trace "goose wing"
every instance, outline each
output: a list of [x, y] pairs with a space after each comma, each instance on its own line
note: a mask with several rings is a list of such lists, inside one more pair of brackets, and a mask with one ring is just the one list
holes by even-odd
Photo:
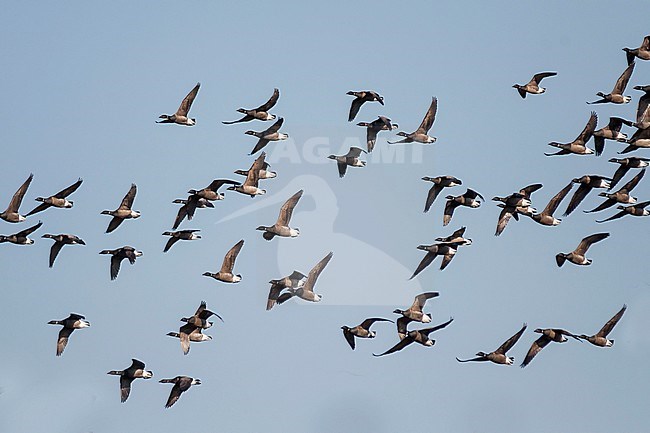
[[82, 183], [84, 181], [80, 178], [79, 177], [78, 181], [64, 189], [55, 194], [54, 197], [59, 198], [65, 198], [69, 195], [76, 191]]
[[116, 216], [114, 216], [109, 223], [108, 227], [107, 228], [106, 233], [110, 233], [116, 229], [122, 223], [124, 219]]
[[57, 256], [64, 245], [64, 243], [62, 242], [55, 241], [50, 250], [49, 257], [49, 268], [53, 267], [53, 265]]
[[583, 130], [577, 138], [576, 141], [582, 141], [582, 143], [587, 143], [591, 137], [597, 125], [598, 118], [596, 112], [592, 111], [589, 119]]
[[538, 84], [545, 78], [553, 76], [555, 76], [558, 74], [555, 72], [542, 72], [534, 75], [529, 84]]
[[117, 277], [119, 273], [121, 262], [124, 258], [117, 256], [119, 255], [112, 255], [111, 257], [111, 261], [110, 272], [111, 280], [115, 280]]
[[443, 226], [444, 226], [448, 225], [451, 220], [452, 219], [455, 208], [459, 206], [459, 203], [457, 202], [452, 198], [453, 199], [448, 199], [445, 206], [443, 220]]
[[524, 323], [521, 329], [515, 334], [503, 343], [495, 352], [497, 353], [504, 354], [514, 346], [526, 329], [528, 325]]
[[343, 329], [343, 333], [346, 340], [350, 346], [353, 351], [355, 348], [355, 337], [353, 333], [346, 329]]
[[526, 198], [530, 199], [531, 194], [536, 191], [542, 188], [544, 184], [537, 183], [539, 184], [532, 184], [525, 187], [520, 190], [519, 193], [521, 194]]
[[417, 131], [426, 134], [431, 128], [435, 120], [437, 109], [437, 98], [432, 96], [432, 101]]
[[294, 209], [297, 203], [303, 194], [303, 190], [301, 189], [286, 201], [281, 208], [277, 222], [278, 226], [288, 226]]
[[180, 327], [179, 332], [180, 345], [184, 355], [188, 355], [190, 348], [190, 334], [191, 334], [198, 329], [196, 326], [188, 323]]
[[8, 213], [17, 213], [20, 206], [22, 202], [24, 196], [33, 178], [33, 174], [30, 174], [26, 180], [19, 188], [12, 197], [10, 202], [6, 211]]
[[58, 333], [57, 348], [56, 356], [61, 356], [68, 342], [69, 337], [74, 330], [74, 328], [69, 328], [64, 326]]
[[619, 191], [627, 190], [625, 191], [630, 192], [638, 185], [638, 184], [640, 180], [644, 177], [646, 170], [646, 169], [641, 170], [636, 176], [623, 186]]
[[549, 202], [542, 212], [542, 214], [547, 215], [552, 215], [556, 210], [560, 203], [564, 198], [568, 194], [572, 187], [572, 183], [570, 183], [556, 194]]
[[362, 149], [357, 147], [351, 147], [348, 152], [345, 156], [347, 158], [356, 158], [360, 157], [362, 152], [365, 153], [367, 152]]
[[412, 310], [416, 310], [421, 311], [422, 309], [425, 305], [428, 299], [431, 299], [439, 296], [439, 292], [424, 292], [415, 296], [414, 301], [411, 307]]
[[610, 236], [610, 233], [597, 233], [583, 238], [574, 252], [580, 255], [584, 255], [592, 244], [596, 243]]
[[179, 383], [175, 383], [171, 391], [165, 406], [165, 408], [169, 408], [175, 404], [178, 400], [183, 391], [181, 389], [181, 385], [180, 387]]
[[308, 291], [313, 291], [313, 288], [319, 276], [331, 259], [333, 255], [333, 252], [330, 252], [315, 266], [311, 269], [309, 273], [306, 281], [303, 287], [303, 290]]
[[355, 98], [352, 102], [350, 107], [348, 121], [350, 122], [354, 120], [359, 111], [361, 106], [364, 104], [365, 100], [361, 98], [357, 97], [355, 97]]
[[415, 277], [423, 270], [430, 265], [437, 256], [439, 254], [431, 252], [427, 252], [427, 253], [423, 258], [412, 275], [409, 279], [409, 280], [414, 278]]
[[430, 333], [431, 333], [444, 328], [448, 326], [454, 320], [453, 317], [447, 321], [443, 323], [436, 326], [419, 330], [420, 333], [423, 334], [428, 337]]
[[526, 355], [524, 360], [520, 366], [522, 368], [528, 365], [539, 352], [546, 346], [551, 342], [551, 339], [545, 335], [541, 335], [538, 339], [533, 342]]
[[627, 212], [625, 211], [621, 211], [616, 214], [610, 217], [603, 220], [596, 220], [597, 223], [602, 223], [617, 219], [621, 218], [626, 215], [627, 215]]
[[131, 384], [134, 379], [124, 374], [123, 373], [120, 377], [120, 389], [121, 401], [122, 403], [126, 402], [129, 396], [131, 388]]
[[495, 236], [500, 236], [505, 229], [508, 223], [512, 216], [516, 214], [516, 209], [508, 206], [504, 206], [500, 213], [495, 232]]
[[586, 196], [593, 188], [588, 184], [581, 183], [580, 185], [572, 197], [563, 215], [567, 216], [575, 210], [579, 204], [583, 201]]
[[627, 67], [621, 75], [616, 82], [614, 87], [611, 93], [616, 94], [622, 95], [628, 83], [634, 69], [635, 62], [633, 62], [627, 66]]
[[193, 102], [198, 92], [200, 87], [200, 83], [197, 83], [195, 86], [187, 95], [182, 101], [176, 113], [177, 116], [187, 116]]
[[26, 237], [35, 231], [42, 226], [43, 223], [40, 221], [35, 225], [33, 226], [23, 230], [15, 234], [15, 236], [20, 237]]
[[367, 330], [371, 327], [370, 326], [376, 322], [389, 322], [393, 323], [393, 321], [388, 319], [382, 318], [368, 318], [363, 321], [359, 326]]
[[275, 88], [272, 95], [268, 101], [257, 108], [254, 110], [259, 112], [262, 111], [267, 112], [276, 105], [280, 95], [279, 90], [278, 88]]
[[406, 337], [401, 340], [391, 348], [384, 352], [378, 355], [373, 353], [373, 357], [374, 356], [378, 357], [390, 354], [401, 350], [414, 342], [415, 340], [411, 337], [407, 335]]
[[118, 209], [125, 210], [130, 210], [132, 206], [137, 192], [137, 188], [135, 184], [132, 184], [129, 190], [125, 196], [124, 197]]
[[607, 322], [597, 334], [597, 336], [603, 337], [607, 337], [607, 336], [622, 317], [626, 310], [627, 306], [624, 304], [622, 308]]
[[235, 261], [244, 243], [243, 239], [237, 243], [229, 250], [225, 256], [221, 267], [220, 272], [227, 273], [231, 273], [235, 263]]
[[277, 121], [266, 130], [264, 131], [264, 135], [268, 135], [270, 134], [277, 133], [282, 126], [284, 119], [280, 117]]
[[642, 124], [646, 122], [650, 121], [650, 93], [645, 93], [639, 100], [636, 115], [636, 124]]
[[173, 236], [169, 238], [164, 248], [163, 252], [167, 252], [179, 239], [178, 237]]

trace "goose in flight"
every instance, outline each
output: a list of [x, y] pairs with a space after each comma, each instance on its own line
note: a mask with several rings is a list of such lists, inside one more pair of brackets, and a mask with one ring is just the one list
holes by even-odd
[[303, 190], [301, 189], [287, 200], [281, 207], [278, 218], [275, 224], [271, 226], [259, 226], [256, 230], [264, 231], [263, 236], [265, 240], [271, 241], [275, 236], [286, 237], [298, 237], [301, 231], [297, 228], [293, 228], [289, 227], [290, 220], [292, 216], [294, 208], [302, 196]]
[[173, 115], [163, 114], [158, 117], [163, 120], [155, 122], [158, 123], [173, 123], [186, 126], [194, 126], [196, 123], [196, 119], [187, 117], [193, 102], [200, 88], [200, 83], [197, 83], [196, 85], [187, 95], [182, 101], [177, 111]]
[[609, 347], [613, 346], [614, 340], [607, 339], [607, 337], [622, 317], [626, 310], [627, 306], [624, 304], [622, 308], [594, 335], [590, 336], [583, 334], [579, 335], [578, 338], [589, 341], [593, 345], [601, 347]]
[[534, 75], [528, 83], [524, 85], [514, 84], [512, 87], [517, 89], [518, 92], [523, 99], [526, 99], [527, 93], [534, 94], [541, 94], [545, 92], [546, 88], [539, 86], [539, 85], [543, 79], [549, 77], [558, 75], [556, 72], [542, 72]]
[[161, 379], [158, 383], [173, 383], [174, 385], [171, 391], [165, 406], [165, 408], [169, 408], [175, 404], [178, 400], [183, 392], [187, 391], [191, 386], [196, 385], [201, 385], [201, 380], [197, 378], [194, 378], [186, 376], [176, 376], [175, 378], [167, 379]]
[[333, 256], [333, 252], [330, 252], [311, 269], [304, 284], [295, 289], [293, 288], [287, 288], [287, 291], [280, 295], [277, 300], [277, 304], [281, 304], [295, 296], [307, 301], [314, 302], [318, 302], [322, 300], [322, 295], [313, 293], [314, 287], [318, 278]]
[[129, 190], [123, 199], [119, 207], [115, 211], [105, 210], [100, 213], [104, 215], [109, 215], [113, 217], [107, 228], [106, 233], [110, 233], [116, 229], [126, 219], [138, 219], [141, 215], [140, 211], [135, 211], [131, 209], [137, 192], [137, 188], [135, 184], [132, 184]]
[[216, 273], [205, 272], [202, 276], [207, 276], [226, 283], [237, 283], [242, 280], [242, 276], [239, 274], [236, 275], [232, 273], [235, 263], [235, 261], [245, 241], [242, 239], [231, 248], [225, 255], [220, 271]]
[[49, 197], [38, 197], [34, 200], [41, 202], [43, 202], [25, 215], [28, 216], [35, 214], [53, 206], [60, 208], [69, 208], [73, 207], [73, 201], [66, 200], [68, 196], [77, 190], [83, 181], [80, 177], [77, 182], [60, 191], [54, 195]]
[[18, 245], [30, 245], [34, 243], [34, 240], [28, 237], [32, 233], [42, 226], [42, 222], [40, 220], [37, 224], [14, 234], [8, 235], [0, 235], [0, 243], [9, 242]]
[[275, 115], [268, 112], [276, 105], [280, 95], [279, 89], [275, 88], [273, 93], [269, 100], [265, 103], [256, 108], [252, 109], [239, 108], [237, 112], [244, 114], [243, 118], [233, 121], [223, 121], [222, 124], [232, 124], [251, 121], [256, 119], [258, 120], [267, 121], [276, 119]]
[[452, 187], [462, 185], [462, 181], [457, 178], [452, 176], [444, 175], [445, 176], [430, 177], [426, 176], [421, 178], [422, 180], [434, 183], [428, 192], [424, 210], [425, 213], [429, 211], [433, 203], [439, 194], [444, 188], [448, 187]]
[[369, 329], [376, 322], [389, 322], [394, 323], [391, 320], [382, 318], [367, 318], [360, 324], [354, 327], [342, 326], [343, 334], [346, 340], [350, 346], [353, 351], [355, 348], [355, 337], [360, 338], [367, 338], [371, 339], [376, 337], [376, 332]]
[[588, 259], [585, 255], [590, 246], [605, 239], [611, 235], [608, 233], [597, 233], [583, 238], [576, 249], [569, 253], [558, 253], [556, 256], [556, 264], [561, 268], [565, 261], [569, 261], [577, 265], [591, 265], [593, 259]]
[[602, 99], [592, 102], [586, 102], [589, 104], [614, 103], [615, 104], [626, 104], [630, 102], [632, 98], [629, 96], [624, 96], [623, 93], [624, 93], [635, 66], [635, 62], [631, 62], [618, 79], [611, 93], [605, 94], [602, 92], [597, 92], [597, 96], [600, 96]]
[[360, 160], [361, 153], [368, 153], [361, 148], [355, 147], [351, 147], [346, 155], [329, 155], [328, 158], [336, 161], [340, 178], [344, 177], [348, 166], [355, 167], [363, 167], [366, 165], [366, 161]]
[[436, 97], [432, 97], [432, 101], [418, 129], [411, 133], [408, 133], [401, 131], [396, 134], [399, 136], [404, 137], [403, 139], [395, 142], [387, 142], [391, 144], [409, 143], [416, 142], [426, 144], [434, 143], [437, 139], [436, 137], [429, 136], [428, 133], [434, 123], [437, 111], [438, 102]]
[[135, 262], [137, 257], [143, 256], [143, 253], [130, 246], [125, 246], [120, 248], [111, 250], [103, 250], [98, 254], [111, 255], [111, 259], [110, 272], [111, 280], [115, 280], [117, 278], [122, 260], [128, 259], [132, 266]]
[[113, 370], [108, 372], [107, 374], [120, 376], [120, 389], [121, 401], [122, 403], [126, 402], [130, 394], [131, 388], [131, 383], [138, 378], [149, 379], [153, 376], [153, 372], [145, 369], [145, 363], [136, 359], [132, 359], [132, 365], [126, 369], [117, 371]]
[[412, 330], [394, 346], [381, 354], [373, 354], [373, 356], [379, 357], [393, 353], [401, 350], [413, 343], [417, 343], [426, 347], [430, 347], [435, 344], [435, 340], [432, 340], [429, 336], [431, 333], [444, 328], [450, 324], [455, 319], [451, 318], [448, 321], [436, 326], [419, 330]]
[[290, 135], [283, 133], [278, 132], [282, 126], [284, 119], [280, 117], [275, 123], [265, 130], [260, 132], [249, 130], [244, 133], [247, 135], [251, 135], [257, 137], [258, 141], [253, 149], [249, 155], [253, 155], [262, 149], [271, 141], [275, 141], [286, 140]]
[[48, 238], [54, 240], [54, 244], [52, 246], [50, 250], [49, 259], [49, 267], [52, 268], [55, 260], [64, 245], [86, 245], [84, 241], [76, 235], [64, 234], [52, 235], [54, 234], [45, 234], [40, 237], [44, 238]]
[[67, 345], [69, 337], [75, 329], [82, 329], [90, 326], [90, 322], [86, 321], [84, 316], [73, 313], [72, 312], [66, 319], [49, 321], [48, 324], [55, 325], [62, 325], [63, 327], [59, 332], [57, 342], [57, 347], [56, 356], [61, 356]]
[[391, 131], [398, 128], [398, 124], [391, 123], [391, 119], [384, 116], [379, 116], [377, 119], [370, 123], [366, 122], [361, 122], [357, 123], [357, 127], [358, 126], [367, 128], [366, 140], [367, 142], [367, 152], [370, 153], [372, 152], [376, 143], [377, 135], [380, 131], [385, 131], [383, 130]]
[[574, 141], [567, 143], [550, 142], [548, 145], [562, 149], [555, 153], [543, 153], [547, 156], [552, 156], [574, 154], [583, 155], [592, 154], [595, 152], [586, 146], [586, 144], [592, 136], [597, 124], [597, 114], [592, 111], [589, 120], [581, 133]]
[[360, 109], [362, 105], [366, 102], [378, 102], [382, 105], [384, 105], [384, 98], [380, 95], [374, 91], [348, 91], [347, 95], [353, 96], [356, 98], [352, 101], [350, 109], [348, 120], [349, 122], [353, 121]]
[[457, 358], [455, 359], [459, 362], [477, 362], [490, 361], [497, 364], [508, 365], [513, 365], [515, 358], [507, 356], [506, 354], [516, 343], [527, 328], [527, 324], [524, 323], [521, 329], [515, 334], [507, 340], [498, 348], [494, 351], [489, 353], [481, 352], [483, 351], [477, 353], [475, 358], [464, 360]]

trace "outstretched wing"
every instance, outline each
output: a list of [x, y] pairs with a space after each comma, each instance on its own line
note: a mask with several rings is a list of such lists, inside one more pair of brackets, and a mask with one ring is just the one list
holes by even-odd
[[231, 248], [227, 253], [224, 258], [220, 272], [227, 273], [231, 273], [235, 263], [235, 261], [245, 241], [242, 239]]
[[597, 125], [597, 113], [592, 111], [589, 119], [586, 125], [583, 130], [577, 138], [577, 140], [581, 140], [583, 143], [587, 143], [591, 137]]
[[507, 351], [511, 349], [516, 343], [527, 328], [527, 324], [524, 323], [521, 329], [515, 334], [503, 343], [495, 352], [505, 355]]
[[621, 318], [626, 310], [627, 306], [624, 304], [622, 308], [609, 320], [597, 334], [597, 336], [606, 337], [611, 331]]
[[520, 366], [522, 368], [528, 365], [532, 360], [544, 347], [550, 343], [551, 339], [545, 335], [541, 335], [537, 340], [533, 342], [526, 355], [524, 360]]
[[57, 256], [64, 245], [64, 243], [62, 242], [55, 241], [50, 250], [49, 259], [49, 268], [53, 267], [53, 265]]
[[76, 191], [82, 183], [84, 181], [80, 178], [79, 177], [78, 181], [64, 189], [55, 194], [54, 197], [61, 198], [65, 198], [69, 195]]
[[539, 84], [542, 80], [543, 79], [548, 77], [557, 75], [557, 73], [555, 72], [542, 72], [534, 75], [531, 81], [537, 84]]
[[378, 355], [373, 353], [373, 357], [374, 356], [378, 357], [390, 354], [401, 350], [415, 341], [414, 340], [411, 336], [407, 336], [404, 338], [396, 344], [391, 348], [384, 352]]
[[633, 62], [627, 66], [627, 67], [618, 79], [611, 93], [616, 94], [622, 95], [628, 83], [634, 69], [635, 63]]
[[200, 87], [200, 83], [197, 83], [195, 87], [191, 90], [183, 100], [180, 105], [176, 113], [177, 116], [187, 116], [187, 115], [196, 96]]
[[350, 346], [353, 351], [355, 348], [355, 336], [349, 330], [345, 329], [343, 329], [343, 333], [346, 340]]
[[303, 290], [308, 291], [313, 291], [313, 288], [320, 274], [324, 269], [327, 265], [333, 256], [333, 252], [330, 252], [315, 266], [311, 269], [309, 273], [306, 281], [303, 287]]
[[280, 96], [279, 89], [275, 88], [273, 93], [269, 100], [254, 110], [257, 111], [262, 111], [267, 112], [276, 105], [276, 104]]
[[74, 330], [74, 328], [63, 327], [59, 332], [58, 336], [57, 345], [57, 349], [56, 356], [61, 356], [68, 342], [69, 337]]
[[426, 134], [431, 128], [435, 120], [437, 109], [437, 98], [432, 96], [432, 101], [417, 131]]
[[33, 174], [30, 174], [26, 180], [19, 188], [15, 193], [12, 198], [7, 209], [7, 212], [12, 213], [17, 213], [24, 196], [33, 178]]
[[409, 279], [409, 280], [414, 278], [415, 277], [423, 270], [431, 264], [436, 257], [438, 253], [427, 252], [427, 253], [423, 258], [412, 275]]
[[580, 255], [584, 255], [587, 251], [591, 245], [604, 239], [611, 235], [608, 233], [598, 233], [586, 237], [581, 241], [574, 252]]
[[547, 205], [543, 211], [542, 214], [548, 215], [552, 215], [566, 195], [568, 194], [572, 187], [572, 183], [570, 183], [565, 187], [552, 198]]
[[646, 170], [647, 169], [644, 169], [640, 172], [632, 179], [622, 187], [619, 191], [626, 190], [627, 192], [631, 192], [638, 184], [640, 180], [644, 177]]
[[303, 194], [303, 190], [301, 189], [286, 201], [281, 208], [277, 222], [278, 225], [283, 226], [288, 226], [294, 209], [297, 203]]
[[123, 199], [119, 207], [119, 209], [131, 209], [132, 206], [137, 192], [137, 188], [135, 184], [132, 184], [129, 190]]

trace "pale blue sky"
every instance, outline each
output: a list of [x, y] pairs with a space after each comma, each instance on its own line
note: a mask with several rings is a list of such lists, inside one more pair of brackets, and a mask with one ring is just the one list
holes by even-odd
[[[650, 287], [645, 274], [650, 219], [626, 218], [602, 225], [593, 222], [614, 213], [582, 214], [600, 203], [594, 192], [557, 228], [542, 227], [527, 219], [511, 223], [500, 238], [493, 237], [499, 210], [491, 201], [476, 210], [458, 209], [450, 225], [442, 228], [443, 195], [428, 214], [421, 213], [429, 186], [419, 178], [447, 174], [462, 178], [464, 185], [448, 192], [457, 195], [472, 187], [489, 199], [540, 181], [545, 187], [532, 197], [538, 210], [572, 178], [587, 174], [612, 175], [617, 166], [606, 161], [624, 146], [608, 141], [603, 156], [545, 158], [549, 141], [569, 142], [579, 134], [594, 108], [601, 128], [612, 114], [633, 119], [639, 94], [632, 86], [650, 84], [650, 62], [639, 62], [626, 91], [634, 100], [626, 106], [587, 106], [597, 91], [609, 92], [626, 64], [622, 47], [638, 47], [648, 31], [646, 1], [617, 3], [620, 13], [604, 2], [458, 2], [436, 5], [426, 2], [235, 3], [101, 2], [5, 3], [0, 21], [3, 57], [0, 198], [2, 210], [29, 173], [35, 174], [20, 211], [30, 211], [37, 197], [51, 194], [83, 177], [72, 210], [50, 209], [19, 224], [0, 223], [0, 233], [9, 234], [43, 220], [33, 246], [0, 245], [0, 275], [4, 276], [0, 343], [5, 348], [0, 379], [0, 432], [44, 431], [56, 433], [175, 432], [203, 429], [233, 432], [394, 432], [408, 429], [457, 432], [646, 431], [647, 372]], [[238, 118], [237, 108], [258, 106], [269, 97], [276, 86], [282, 94], [273, 112], [285, 118], [283, 129], [291, 139], [266, 147], [278, 177], [263, 184], [269, 194], [252, 200], [234, 192], [180, 228], [201, 228], [202, 240], [177, 243], [168, 254], [161, 253], [178, 208], [170, 202], [216, 178], [239, 178], [231, 172], [250, 167], [255, 140], [243, 131], [266, 129], [265, 122], [226, 126], [220, 121]], [[360, 341], [352, 353], [339, 330], [373, 316], [396, 318], [392, 310], [410, 305], [415, 294], [426, 289], [442, 293], [427, 306], [437, 324], [453, 315], [455, 322], [437, 334], [434, 348], [412, 347], [381, 359], [372, 358], [398, 341], [393, 324], [376, 323], [377, 339]], [[625, 303], [630, 307], [611, 335], [617, 342], [610, 350], [574, 342], [549, 346], [525, 369], [487, 364], [458, 364], [454, 358], [495, 349], [527, 321], [529, 329], [510, 353], [520, 364], [539, 327], [560, 327], [592, 335]], [[342, 180], [327, 155], [365, 144], [365, 130], [354, 125], [386, 114], [408, 132], [418, 127], [432, 95], [440, 101], [433, 133], [439, 140], [432, 146], [388, 148], [384, 131], [365, 168], [350, 168]], [[294, 302], [264, 312], [270, 279], [309, 269], [331, 250], [335, 255], [315, 287], [324, 298], [320, 305]], [[438, 271], [439, 259], [412, 281], [406, 281], [424, 254], [415, 248], [464, 225], [474, 244], [461, 250], [445, 272]], [[179, 328], [179, 318], [192, 313], [202, 299], [225, 319], [208, 331], [213, 341], [192, 346], [189, 356], [182, 356], [178, 341], [164, 335]], [[302, 230], [300, 238], [264, 241], [255, 226], [272, 224], [283, 201], [301, 188], [306, 189], [291, 222]], [[589, 250], [592, 267], [556, 266], [554, 254], [571, 251], [585, 235], [608, 230], [612, 236]], [[118, 379], [105, 372], [128, 367], [131, 357], [143, 360], [155, 375], [151, 381], [137, 380], [127, 403], [120, 404]], [[139, 186], [134, 206], [143, 216], [104, 235], [109, 218], [99, 212], [117, 207], [132, 182]], [[74, 333], [62, 358], [54, 357], [58, 327], [45, 325], [72, 312], [84, 314], [93, 327]], [[160, 113], [171, 113], [197, 81], [203, 83], [190, 113], [198, 122], [193, 128], [153, 123]], [[246, 241], [235, 267], [244, 281], [230, 286], [201, 276], [219, 269], [224, 253], [241, 238]], [[97, 252], [129, 244], [145, 253], [133, 267], [124, 262], [117, 281], [109, 281], [109, 259]], [[181, 374], [202, 378], [203, 384], [188, 391], [172, 409], [163, 409], [171, 387], [156, 381]], [[46, 267], [50, 241], [39, 237], [44, 233], [75, 233], [88, 244], [63, 248], [53, 269]], [[511, 86], [547, 69], [559, 74], [543, 81], [548, 93], [522, 100]], [[347, 90], [378, 90], [387, 105], [365, 104], [353, 124], [346, 121], [351, 99]], [[641, 202], [650, 199], [650, 185], [645, 178], [634, 192]], [[605, 28], [613, 15], [625, 25]]]

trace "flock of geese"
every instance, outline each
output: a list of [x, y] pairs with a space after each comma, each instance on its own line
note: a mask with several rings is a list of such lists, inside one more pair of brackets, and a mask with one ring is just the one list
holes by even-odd
[[[510, 220], [524, 216], [541, 225], [556, 226], [562, 222], [553, 215], [575, 185], [579, 185], [563, 213], [566, 217], [576, 210], [592, 189], [607, 190], [599, 193], [605, 200], [594, 209], [585, 212], [599, 212], [617, 205], [619, 212], [596, 222], [603, 223], [627, 216], [649, 216], [648, 201], [640, 202], [630, 194], [643, 178], [650, 159], [632, 156], [609, 160], [619, 166], [611, 177], [589, 174], [574, 178], [548, 202], [540, 213], [533, 207], [532, 194], [542, 188], [542, 184], [531, 184], [502, 197], [496, 196], [492, 199], [501, 210], [497, 221], [495, 235], [502, 235]], [[275, 178], [277, 174], [269, 169], [264, 148], [271, 142], [288, 139], [288, 134], [280, 132], [284, 119], [270, 112], [279, 100], [280, 92], [276, 88], [269, 100], [256, 108], [236, 110], [244, 116], [237, 120], [222, 122], [227, 125], [258, 121], [276, 121], [264, 131], [249, 130], [244, 133], [258, 139], [249, 155], [259, 154], [248, 170], [236, 170], [245, 180], [216, 179], [202, 189], [189, 189], [187, 198], [173, 200], [180, 207], [172, 225], [173, 230], [164, 232], [168, 239], [163, 249], [166, 254], [179, 241], [200, 240], [199, 229], [177, 229], [185, 219], [192, 220], [197, 209], [214, 208], [214, 203], [225, 198], [220, 189], [227, 185], [227, 190], [252, 197], [266, 194], [259, 182]], [[633, 87], [645, 93], [639, 99], [635, 122], [612, 116], [607, 125], [597, 131], [598, 114], [592, 112], [586, 125], [576, 139], [569, 143], [549, 142], [560, 151], [546, 156], [603, 154], [605, 140], [624, 142], [627, 146], [620, 153], [624, 154], [650, 146], [650, 85]], [[396, 323], [397, 339], [394, 345], [376, 356], [385, 356], [402, 350], [414, 343], [427, 347], [436, 344], [430, 335], [451, 325], [453, 318], [434, 326], [418, 329], [408, 328], [415, 323], [430, 324], [433, 316], [423, 311], [427, 301], [439, 296], [439, 292], [425, 292], [416, 296], [410, 308], [393, 310], [399, 317], [396, 321], [379, 317], [366, 318], [360, 325], [341, 327], [345, 339], [353, 351], [357, 340], [376, 338], [376, 331], [369, 329], [377, 322]], [[269, 310], [295, 297], [310, 302], [319, 302], [323, 296], [314, 292], [318, 278], [333, 257], [329, 251], [306, 275], [299, 271], [271, 281], [265, 309]], [[50, 208], [72, 208], [75, 203], [68, 198], [83, 184], [81, 179], [51, 196], [34, 198], [40, 204], [23, 215], [19, 210], [34, 176], [30, 174], [13, 196], [0, 218], [9, 223], [19, 223]], [[528, 365], [539, 352], [551, 342], [562, 343], [570, 338], [580, 341], [585, 340], [598, 347], [611, 347], [614, 341], [607, 337], [626, 311], [625, 305], [594, 335], [577, 334], [558, 328], [538, 328], [533, 331], [540, 335], [528, 350], [520, 367]], [[187, 356], [191, 343], [210, 341], [212, 337], [203, 333], [213, 325], [213, 316], [222, 321], [221, 316], [209, 310], [203, 301], [193, 315], [180, 318], [179, 331], [166, 334], [179, 339], [182, 352]], [[399, 126], [384, 115], [375, 120], [356, 124], [366, 128], [366, 150], [352, 146], [346, 155], [329, 155], [336, 162], [340, 178], [345, 175], [348, 167], [363, 167], [367, 162], [360, 160], [362, 153], [373, 152], [379, 132], [396, 130]], [[442, 256], [441, 271], [449, 265], [460, 247], [472, 245], [472, 240], [464, 237], [467, 227], [461, 227], [449, 236], [436, 238], [433, 244], [416, 247], [426, 253], [412, 274], [412, 279], [425, 270], [438, 256]], [[650, 60], [650, 36], [646, 36], [638, 49], [625, 48], [628, 64], [610, 93], [597, 92], [601, 99], [589, 104], [628, 104], [633, 98], [623, 94], [635, 68], [635, 59]], [[299, 228], [291, 227], [291, 217], [303, 194], [302, 188], [287, 199], [280, 209], [277, 220], [272, 225], [256, 227], [266, 241], [271, 241], [277, 237], [294, 238], [301, 235]], [[439, 100], [433, 97], [421, 123], [413, 132], [397, 132], [398, 141], [387, 141], [391, 145], [411, 143], [432, 144], [437, 139], [429, 134], [435, 120]], [[111, 217], [105, 233], [113, 233], [126, 220], [139, 218], [141, 213], [133, 208], [138, 188], [133, 183], [117, 208], [100, 212]], [[486, 200], [474, 189], [468, 187], [462, 195], [446, 195], [442, 226], [448, 226], [458, 208], [478, 208]], [[473, 359], [456, 359], [460, 362], [487, 361], [511, 366], [515, 359], [507, 355], [528, 328], [524, 325], [493, 352], [477, 352]], [[120, 393], [122, 403], [128, 399], [133, 381], [139, 378], [148, 379], [154, 376], [141, 360], [133, 359], [131, 365], [123, 370], [111, 370], [107, 374], [120, 376]], [[242, 238], [224, 255], [220, 270], [202, 274], [222, 283], [239, 283], [243, 277], [235, 272], [235, 262], [244, 245]], [[610, 233], [596, 233], [585, 237], [572, 252], [556, 254], [557, 267], [568, 261], [576, 265], [590, 265], [593, 261], [585, 256], [591, 246], [608, 238]], [[73, 331], [91, 326], [83, 315], [71, 313], [67, 318], [48, 322], [62, 327], [58, 334], [56, 356], [62, 355]], [[197, 121], [188, 114], [200, 88], [199, 83], [186, 95], [175, 114], [161, 114], [157, 123], [193, 126]], [[102, 250], [99, 254], [110, 255], [110, 279], [117, 279], [124, 258], [133, 265], [143, 252], [127, 245], [119, 248]], [[443, 189], [461, 186], [463, 182], [450, 174], [421, 178], [432, 184], [425, 201], [424, 212], [429, 212]], [[190, 386], [201, 385], [201, 379], [181, 375], [159, 381], [174, 385], [164, 407], [171, 407]], [[374, 90], [347, 92], [353, 97], [347, 121], [353, 122], [365, 103], [377, 102], [383, 106], [384, 98]], [[49, 254], [49, 264], [52, 268], [64, 245], [86, 245], [76, 234], [47, 234], [40, 236], [54, 241]], [[543, 94], [547, 90], [539, 85], [543, 79], [556, 76], [556, 72], [537, 73], [526, 85], [513, 85], [521, 97]], [[9, 235], [0, 235], [0, 243], [30, 245], [35, 242], [29, 236], [44, 224], [40, 221], [33, 226]], [[642, 169], [618, 190], [611, 192], [631, 169]], [[620, 130], [624, 125], [637, 129], [630, 138]], [[593, 136], [596, 149], [586, 146]]]

